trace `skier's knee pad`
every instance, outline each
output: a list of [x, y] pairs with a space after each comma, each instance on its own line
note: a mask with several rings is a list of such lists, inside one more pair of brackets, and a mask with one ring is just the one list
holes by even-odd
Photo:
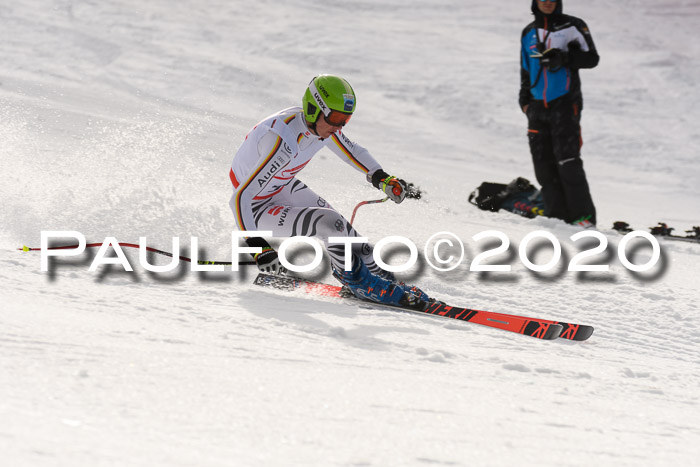
[[329, 237], [338, 236], [344, 236], [348, 235], [348, 231], [351, 227], [348, 221], [343, 218], [339, 213], [332, 209], [324, 209], [325, 212], [319, 217], [316, 226], [315, 225], [319, 237], [326, 239]]

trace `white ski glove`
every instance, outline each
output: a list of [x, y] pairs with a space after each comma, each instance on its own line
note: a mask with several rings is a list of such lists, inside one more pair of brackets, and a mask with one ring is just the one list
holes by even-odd
[[371, 179], [369, 176], [368, 178], [372, 185], [384, 192], [391, 200], [398, 204], [404, 200], [407, 194], [407, 183], [403, 180], [393, 176], [388, 175], [387, 173], [380, 169], [372, 174]]
[[253, 237], [244, 239], [249, 247], [257, 247], [261, 248], [261, 252], [255, 254], [251, 253], [251, 254], [259, 270], [264, 273], [273, 274], [286, 274], [287, 270], [283, 267], [279, 261], [278, 254], [267, 241], [259, 237]]
[[286, 268], [283, 267], [279, 261], [278, 254], [275, 250], [270, 247], [263, 247], [263, 251], [254, 255], [254, 259], [259, 270], [262, 272], [270, 274], [286, 274]]

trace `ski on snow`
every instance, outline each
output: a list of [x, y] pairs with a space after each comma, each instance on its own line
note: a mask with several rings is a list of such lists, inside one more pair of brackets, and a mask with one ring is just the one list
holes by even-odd
[[507, 314], [476, 310], [451, 306], [438, 301], [430, 303], [420, 309], [415, 308], [389, 305], [362, 300], [353, 296], [349, 297], [341, 293], [342, 287], [288, 276], [274, 275], [259, 273], [254, 282], [255, 285], [289, 291], [300, 290], [308, 294], [354, 300], [373, 305], [406, 311], [422, 313], [450, 318], [504, 330], [546, 340], [561, 338], [578, 341], [587, 340], [593, 334], [593, 327], [585, 325]]
[[[649, 232], [653, 235], [668, 240], [695, 243], [700, 243], [700, 226], [693, 226], [691, 230], [686, 230], [686, 236], [682, 236], [671, 234], [676, 229], [668, 226], [665, 222], [660, 222], [654, 227], [650, 227]], [[633, 231], [634, 229], [627, 223], [623, 221], [615, 221], [612, 229], [623, 235]]]

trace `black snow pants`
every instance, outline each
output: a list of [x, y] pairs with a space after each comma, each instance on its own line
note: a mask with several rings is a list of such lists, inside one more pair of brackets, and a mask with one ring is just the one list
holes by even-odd
[[545, 105], [543, 101], [531, 101], [527, 109], [529, 142], [536, 178], [542, 189], [542, 194], [545, 207], [545, 216], [559, 218], [569, 223], [588, 216], [591, 223], [596, 224], [596, 212], [590, 193], [580, 154], [582, 144], [580, 124], [580, 104], [565, 97], [556, 100]]

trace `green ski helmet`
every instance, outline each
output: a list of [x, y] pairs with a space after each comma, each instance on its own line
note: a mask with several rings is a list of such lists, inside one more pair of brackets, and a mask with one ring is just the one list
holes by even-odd
[[314, 77], [310, 83], [302, 99], [302, 105], [305, 118], [310, 123], [315, 124], [322, 111], [328, 123], [335, 126], [344, 126], [350, 118], [355, 109], [356, 103], [356, 96], [350, 84], [345, 80], [337, 76], [324, 74]]

